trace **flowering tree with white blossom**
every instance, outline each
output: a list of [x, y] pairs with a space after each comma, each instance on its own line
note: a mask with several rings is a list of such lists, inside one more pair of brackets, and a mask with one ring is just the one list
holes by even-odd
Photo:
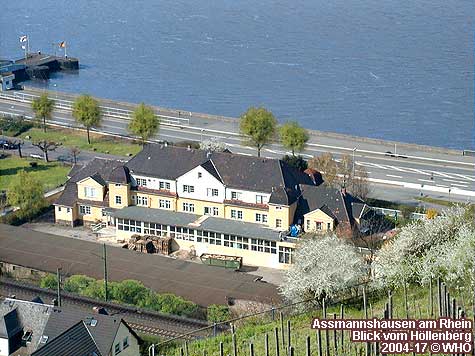
[[324, 297], [334, 297], [341, 292], [359, 283], [366, 276], [363, 259], [357, 252], [354, 247], [349, 245], [342, 239], [334, 235], [327, 236], [315, 236], [303, 237], [296, 249], [293, 257], [294, 263], [290, 269], [286, 272], [283, 284], [279, 287], [280, 291], [287, 300], [292, 301], [314, 298], [320, 299]]
[[463, 206], [458, 206], [446, 210], [433, 219], [428, 219], [421, 222], [414, 222], [402, 228], [401, 232], [391, 241], [384, 246], [378, 254], [374, 265], [376, 282], [388, 287], [397, 287], [405, 281], [425, 284], [432, 278], [440, 277], [448, 284], [454, 288], [459, 288], [463, 285], [468, 287], [471, 283], [462, 283], [462, 281], [473, 282], [473, 261], [475, 254], [475, 230], [473, 218], [468, 208]]

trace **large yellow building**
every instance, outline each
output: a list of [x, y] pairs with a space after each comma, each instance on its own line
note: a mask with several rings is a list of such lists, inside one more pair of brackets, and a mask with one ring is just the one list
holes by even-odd
[[222, 254], [243, 257], [244, 264], [284, 268], [292, 262], [292, 252], [298, 237], [290, 237], [289, 228], [295, 224], [294, 231], [310, 231], [323, 232], [341, 227], [351, 230], [364, 210], [364, 203], [344, 192], [317, 185], [314, 175], [298, 171], [281, 160], [252, 157], [228, 153], [209, 152], [163, 145], [148, 145], [128, 162], [95, 159], [84, 167], [75, 167], [70, 174], [70, 178], [62, 195], [55, 204], [56, 222], [72, 225], [104, 223], [115, 227], [117, 240], [127, 240], [132, 234], [171, 236], [178, 248], [195, 251], [197, 255], [204, 253]]

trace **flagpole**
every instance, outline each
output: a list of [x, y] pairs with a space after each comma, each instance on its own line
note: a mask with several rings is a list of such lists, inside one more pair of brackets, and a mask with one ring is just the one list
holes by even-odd
[[65, 40], [64, 44], [65, 54], [66, 59], [67, 57], [67, 44]]

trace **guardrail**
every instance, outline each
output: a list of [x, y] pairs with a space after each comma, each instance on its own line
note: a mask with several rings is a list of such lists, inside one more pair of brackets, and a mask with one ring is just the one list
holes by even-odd
[[[377, 207], [369, 207], [372, 209], [377, 213], [381, 215], [390, 216], [396, 219], [400, 216], [402, 216], [402, 212], [401, 210], [385, 208]], [[410, 213], [409, 218], [412, 220], [421, 220], [426, 219], [426, 214], [422, 213], [421, 213], [414, 212]]]
[[[105, 106], [100, 105], [100, 108], [104, 116], [128, 120], [132, 119], [133, 111], [124, 109]], [[34, 99], [39, 97], [39, 95], [29, 94], [30, 93], [16, 92], [10, 93], [0, 92], [0, 98], [25, 103], [31, 103]], [[189, 119], [160, 114], [156, 112], [156, 114], [160, 119], [160, 123], [164, 125], [179, 126], [189, 126]], [[55, 103], [55, 108], [69, 111], [73, 111], [73, 101], [50, 97]]]

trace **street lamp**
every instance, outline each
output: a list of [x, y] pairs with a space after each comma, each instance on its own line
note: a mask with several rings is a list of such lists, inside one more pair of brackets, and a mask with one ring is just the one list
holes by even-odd
[[353, 177], [355, 177], [355, 153], [357, 149], [355, 146], [352, 151], [352, 156], [353, 154], [352, 161], [353, 161], [352, 164]]

